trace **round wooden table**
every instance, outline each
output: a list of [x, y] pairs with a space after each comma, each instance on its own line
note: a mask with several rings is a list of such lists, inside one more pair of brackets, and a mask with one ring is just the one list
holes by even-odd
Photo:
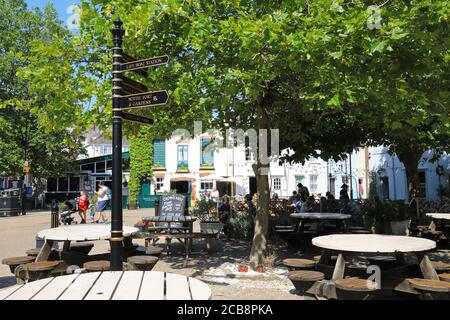
[[212, 293], [210, 287], [203, 282], [194, 278], [172, 273], [149, 271], [104, 271], [70, 275], [48, 278], [10, 287], [0, 291], [0, 300], [210, 300]]
[[426, 213], [426, 216], [433, 218], [431, 219], [442, 220], [450, 220], [450, 213]]
[[344, 277], [345, 265], [344, 255], [349, 252], [360, 253], [395, 254], [400, 263], [404, 263], [403, 257], [403, 253], [415, 253], [418, 257], [420, 267], [425, 278], [438, 280], [438, 276], [425, 252], [436, 248], [436, 242], [426, 239], [413, 237], [389, 235], [369, 234], [334, 234], [334, 235], [320, 236], [312, 239], [312, 244], [316, 246], [325, 249], [319, 262], [325, 264], [330, 263], [332, 251], [339, 252], [333, 275], [333, 280], [341, 279]]
[[[63, 251], [69, 251], [71, 241], [83, 241], [106, 240], [111, 238], [111, 226], [108, 224], [84, 224], [82, 225], [61, 226], [61, 227], [42, 230], [38, 232], [38, 237], [43, 238], [45, 242], [36, 259], [36, 262], [45, 261], [48, 259], [54, 241], [64, 241]], [[133, 233], [138, 232], [138, 228], [133, 227], [123, 226], [124, 246], [132, 246], [130, 237]]]
[[[413, 237], [389, 235], [369, 234], [335, 234], [312, 238], [312, 244], [323, 249], [323, 251], [318, 265], [330, 265], [332, 253], [338, 251], [338, 257], [335, 264], [331, 281], [335, 281], [344, 278], [345, 268], [345, 256], [349, 253], [365, 253], [370, 254], [374, 253], [387, 255], [394, 254], [397, 260], [397, 264], [402, 268], [407, 265], [404, 258], [404, 253], [415, 253], [418, 259], [420, 268], [424, 278], [428, 279], [439, 280], [438, 276], [431, 262], [425, 253], [430, 250], [434, 249], [437, 245], [434, 241], [426, 239]], [[403, 282], [394, 289], [406, 292], [411, 292], [408, 283]]]

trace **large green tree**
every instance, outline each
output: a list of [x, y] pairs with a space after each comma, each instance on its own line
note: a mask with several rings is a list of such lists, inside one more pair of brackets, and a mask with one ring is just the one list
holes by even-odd
[[[37, 68], [32, 77], [27, 77], [28, 68], [42, 57], [36, 56], [36, 44], [50, 43], [55, 39], [61, 40], [68, 34], [56, 18], [56, 12], [50, 5], [43, 10], [29, 10], [24, 1], [0, 0], [0, 24], [2, 31], [0, 37], [0, 109], [0, 175], [21, 175], [23, 162], [27, 160], [30, 164], [35, 184], [40, 192], [43, 187], [40, 183], [42, 177], [66, 173], [70, 170], [71, 163], [82, 151], [80, 138], [76, 133], [76, 118], [77, 112], [73, 103], [64, 104], [62, 100], [53, 106], [47, 107], [47, 102], [57, 96], [63, 96], [58, 87], [54, 87], [49, 84], [60, 82], [61, 87], [65, 84], [62, 79], [56, 79], [57, 75], [56, 69], [53, 75]], [[66, 114], [71, 114], [69, 118], [58, 118], [58, 110], [64, 109]], [[41, 90], [36, 90], [37, 85], [41, 86]], [[68, 74], [69, 79], [73, 78]]]
[[[188, 1], [130, 1], [125, 4], [120, 1], [83, 1], [82, 13], [82, 37], [101, 48], [105, 58], [100, 60], [95, 68], [110, 69], [109, 50], [111, 41], [109, 31], [115, 18], [120, 17], [125, 23], [126, 34], [124, 44], [127, 52], [139, 58], [166, 53], [173, 59], [169, 65], [151, 71], [147, 83], [152, 90], [167, 88], [171, 94], [170, 105], [144, 111], [157, 119], [154, 127], [168, 135], [176, 126], [192, 129], [193, 120], [204, 120], [212, 127], [221, 129], [232, 128], [264, 130], [284, 127], [280, 148], [292, 147], [295, 152], [295, 160], [303, 159], [320, 146], [331, 155], [338, 156], [359, 144], [360, 137], [353, 134], [345, 134], [349, 139], [345, 147], [337, 148], [335, 141], [315, 130], [324, 117], [328, 122], [327, 130], [332, 132], [332, 128], [345, 126], [350, 121], [342, 115], [349, 113], [339, 101], [338, 93], [345, 92], [345, 88], [337, 88], [338, 72], [326, 67], [336, 48], [326, 42], [332, 36], [327, 34], [332, 29], [320, 15], [326, 13], [322, 5], [332, 6], [332, 1], [313, 6], [317, 15], [312, 14], [313, 8], [304, 1]], [[253, 167], [257, 181], [259, 199], [251, 257], [251, 264], [255, 266], [261, 263], [265, 253], [268, 222], [269, 185], [266, 172], [269, 165], [258, 157]], [[327, 83], [326, 73], [330, 70], [334, 72], [331, 83]], [[316, 69], [322, 79], [312, 82]], [[317, 65], [312, 65], [312, 55], [317, 53]], [[322, 86], [320, 93], [316, 92], [318, 86]], [[321, 23], [314, 23], [318, 17]]]

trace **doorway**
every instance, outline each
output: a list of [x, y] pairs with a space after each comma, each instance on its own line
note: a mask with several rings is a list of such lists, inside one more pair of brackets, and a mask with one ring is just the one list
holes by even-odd
[[171, 181], [170, 185], [170, 189], [172, 190], [176, 190], [176, 193], [182, 194], [186, 194], [190, 192], [191, 186], [191, 182], [189, 181]]
[[249, 177], [249, 193], [252, 197], [256, 192], [257, 194], [257, 188], [256, 177]]

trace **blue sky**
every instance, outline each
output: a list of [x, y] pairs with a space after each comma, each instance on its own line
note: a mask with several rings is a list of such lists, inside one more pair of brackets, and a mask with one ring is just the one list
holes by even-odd
[[49, 2], [53, 3], [55, 7], [58, 12], [59, 16], [60, 19], [65, 21], [73, 14], [67, 12], [69, 7], [72, 5], [80, 4], [80, 0], [25, 0], [29, 7], [45, 7]]

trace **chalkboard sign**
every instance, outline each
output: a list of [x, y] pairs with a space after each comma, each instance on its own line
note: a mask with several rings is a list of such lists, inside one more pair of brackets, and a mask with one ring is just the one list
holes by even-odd
[[185, 209], [186, 197], [185, 195], [177, 194], [173, 194], [171, 195], [164, 195], [160, 197], [159, 211], [159, 215], [162, 216], [184, 216]]

